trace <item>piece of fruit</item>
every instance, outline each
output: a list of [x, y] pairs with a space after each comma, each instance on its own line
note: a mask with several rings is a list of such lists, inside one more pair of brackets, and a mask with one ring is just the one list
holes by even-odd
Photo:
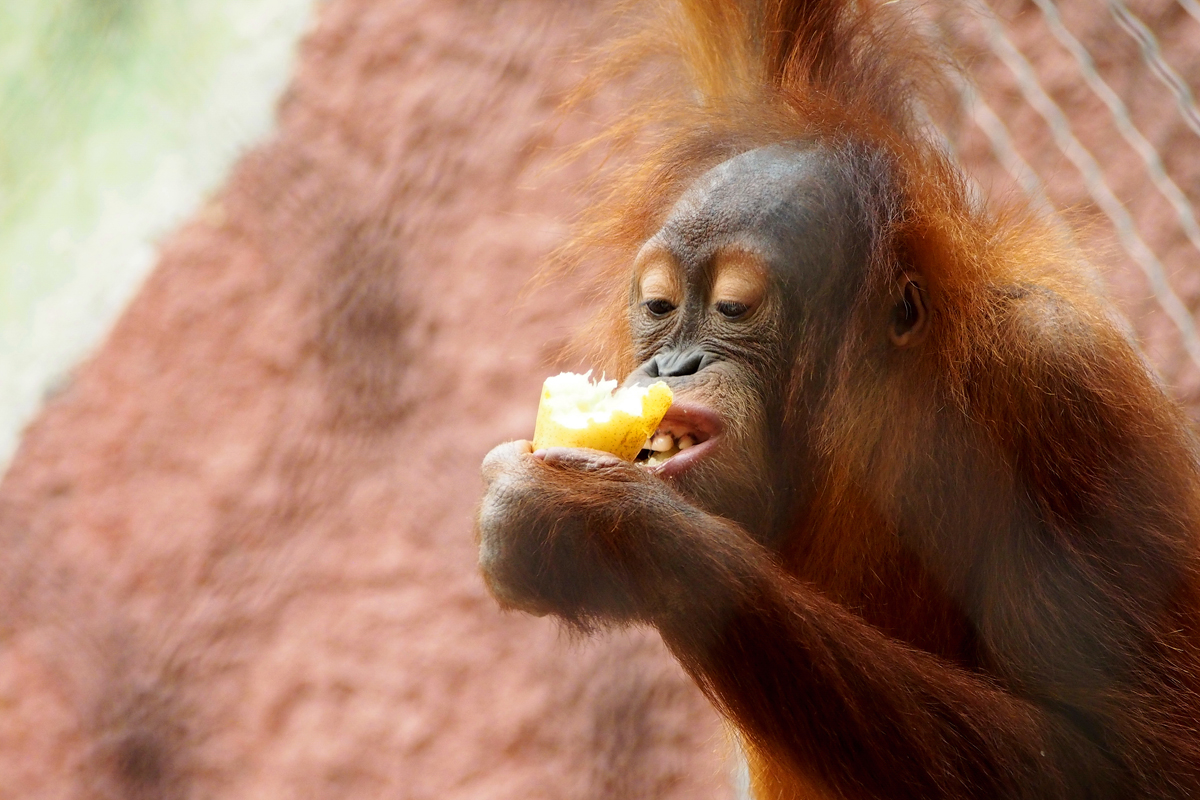
[[647, 387], [631, 387], [618, 389], [616, 380], [591, 381], [589, 374], [564, 373], [545, 379], [535, 427], [533, 449], [552, 447], [579, 447], [596, 449], [611, 453], [626, 461], [633, 461], [650, 435], [656, 431], [673, 400], [671, 389], [661, 380]]

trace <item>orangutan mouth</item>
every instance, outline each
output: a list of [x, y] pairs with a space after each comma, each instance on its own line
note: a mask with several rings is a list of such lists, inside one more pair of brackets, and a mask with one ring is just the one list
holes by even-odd
[[664, 477], [668, 477], [683, 471], [702, 458], [714, 445], [721, 427], [720, 418], [709, 409], [698, 406], [675, 403], [667, 413], [656, 432], [647, 439], [634, 462]]

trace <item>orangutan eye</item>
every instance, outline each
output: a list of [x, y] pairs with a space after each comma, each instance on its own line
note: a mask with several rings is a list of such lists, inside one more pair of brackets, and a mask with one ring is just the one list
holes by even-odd
[[641, 303], [651, 315], [656, 318], [664, 317], [675, 309], [675, 305], [664, 299], [653, 299]]
[[747, 304], [730, 301], [722, 301], [715, 304], [715, 308], [720, 314], [728, 319], [737, 319], [742, 317], [750, 310]]

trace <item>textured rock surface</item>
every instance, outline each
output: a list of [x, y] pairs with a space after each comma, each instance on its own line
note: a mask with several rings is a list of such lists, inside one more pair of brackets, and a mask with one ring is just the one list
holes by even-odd
[[[306, 43], [275, 139], [244, 159], [227, 188], [166, 244], [158, 269], [104, 346], [30, 429], [0, 494], [4, 613], [0, 652], [0, 797], [715, 798], [729, 796], [725, 746], [716, 717], [652, 634], [637, 632], [575, 643], [550, 621], [499, 613], [477, 576], [470, 530], [481, 456], [498, 440], [530, 434], [541, 379], [588, 304], [571, 285], [519, 297], [545, 253], [560, 241], [573, 200], [563, 188], [580, 176], [551, 170], [554, 108], [576, 77], [575, 50], [589, 35], [590, 12], [556, 3], [384, 2], [333, 0]], [[583, 136], [584, 130], [562, 128], [559, 142]]]

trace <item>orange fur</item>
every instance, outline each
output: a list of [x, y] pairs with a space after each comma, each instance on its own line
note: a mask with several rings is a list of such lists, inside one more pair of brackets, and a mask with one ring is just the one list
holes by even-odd
[[[1188, 423], [1151, 377], [1094, 289], [1095, 278], [1061, 230], [1020, 207], [996, 208], [974, 203], [961, 174], [926, 131], [928, 110], [939, 102], [947, 63], [916, 34], [896, 6], [855, 0], [678, 0], [629, 11], [636, 31], [611, 49], [594, 81], [639, 73], [655, 75], [656, 96], [632, 109], [597, 143], [636, 162], [612, 169], [602, 196], [563, 255], [564, 262], [600, 261], [606, 308], [585, 335], [597, 367], [622, 376], [635, 367], [626, 319], [633, 254], [658, 230], [680, 194], [711, 167], [748, 150], [778, 142], [817, 143], [845, 160], [851, 179], [878, 180], [870, 272], [856, 299], [856, 326], [871, 329], [870, 312], [910, 272], [927, 282], [933, 322], [928, 340], [912, 351], [883, 352], [869, 337], [846, 337], [824, 403], [787, 422], [787, 430], [811, 430], [817, 468], [816, 489], [779, 553], [776, 591], [789, 597], [812, 587], [821, 599], [807, 598], [865, 654], [883, 633], [919, 674], [956, 688], [968, 726], [1075, 741], [1035, 715], [1044, 683], [1102, 729], [1102, 746], [1129, 748], [1112, 755], [1139, 796], [1184, 796], [1200, 782], [1200, 738], [1194, 725], [1200, 657], [1193, 616], [1198, 609], [1195, 520], [1200, 519], [1200, 478]], [[761, 698], [737, 697], [735, 665], [710, 662], [678, 643], [681, 661], [748, 737], [758, 798], [806, 797], [817, 785], [834, 797], [849, 793], [840, 765], [827, 768], [802, 743], [781, 743]], [[1065, 684], [1035, 649], [1056, 630], [1070, 630], [1066, 607], [1053, 605], [1059, 579], [1084, 581], [1071, 591], [1092, 592], [1139, 638], [1133, 643], [1114, 638], [1117, 682]], [[953, 469], [967, 470], [980, 495], [963, 501], [962, 529], [940, 534], [936, 491], [914, 496], [913, 475], [945, 476]], [[991, 525], [1020, 518], [1036, 528], [1038, 539], [1020, 529], [999, 546], [986, 538]], [[1074, 559], [1062, 576], [1033, 560], [1053, 546]], [[978, 767], [1016, 775], [1031, 768], [1010, 754]], [[914, 526], [912, 507], [925, 503], [930, 530]], [[1017, 666], [1000, 666], [999, 651], [1021, 654]], [[1038, 597], [1013, 597], [1014, 587], [1031, 584]], [[937, 740], [915, 745], [943, 758]], [[801, 356], [795, 365], [797, 387], [808, 364]], [[762, 630], [790, 625], [771, 618]], [[922, 445], [941, 441], [941, 453]]]

